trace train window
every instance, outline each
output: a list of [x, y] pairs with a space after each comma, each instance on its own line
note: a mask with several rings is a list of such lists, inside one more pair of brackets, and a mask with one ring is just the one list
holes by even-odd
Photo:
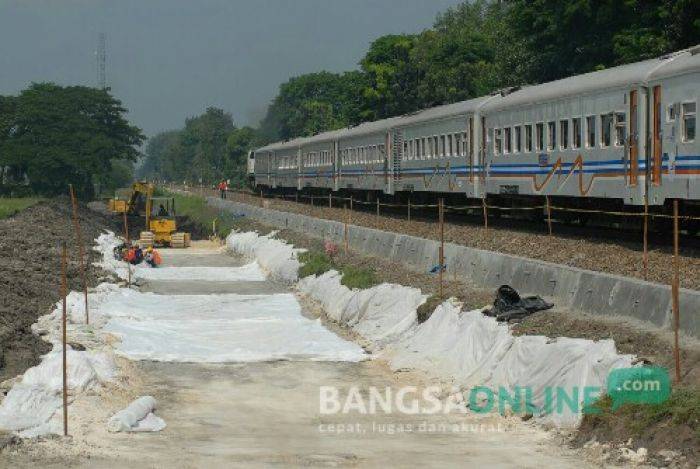
[[432, 140], [433, 142], [433, 150], [432, 155], [434, 158], [439, 156], [439, 140], [437, 136], [433, 136]]
[[525, 124], [525, 151], [527, 152], [531, 152], [533, 148], [532, 135], [532, 126], [531, 124], [527, 124], [526, 126]]
[[467, 134], [468, 133], [464, 132], [461, 135], [461, 155], [463, 156], [467, 156], [468, 152], [468, 141]]
[[696, 128], [696, 102], [690, 102], [688, 103], [683, 103], [682, 106], [682, 142], [691, 142], [695, 140]]
[[455, 148], [455, 152], [457, 156], [461, 155], [461, 135], [457, 133], [454, 134]]
[[613, 118], [613, 114], [611, 113], [601, 115], [601, 147], [607, 147], [611, 145], [612, 134]]
[[536, 151], [542, 151], [544, 148], [544, 123], [537, 123], [535, 129], [535, 147]]
[[572, 132], [573, 130], [572, 148], [576, 149], [581, 147], [582, 136], [581, 118], [572, 118]]
[[446, 156], [446, 144], [445, 137], [446, 136], [442, 135], [439, 138], [439, 156], [443, 157]]
[[514, 152], [518, 152], [518, 153], [522, 151], [522, 128], [521, 126], [518, 126], [514, 127]]
[[564, 150], [569, 147], [569, 120], [560, 120], [559, 126], [560, 134], [560, 148]]
[[512, 129], [509, 127], [503, 129], [504, 135], [503, 133], [504, 143], [504, 153], [509, 154], [507, 153], [511, 153], [512, 149]]
[[615, 143], [617, 146], [621, 146], [625, 144], [626, 138], [626, 116], [624, 112], [619, 112], [615, 114]]
[[596, 116], [586, 116], [586, 123], [587, 131], [586, 144], [587, 148], [594, 148], [596, 144]]
[[493, 130], [494, 136], [494, 154], [499, 155], [497, 154], [501, 154], [503, 150], [502, 145], [501, 129], [495, 129]]
[[556, 146], [557, 135], [556, 130], [556, 122], [551, 121], [553, 122], [548, 122], [548, 138], [547, 149], [549, 150], [553, 150]]
[[446, 137], [447, 147], [446, 152], [448, 156], [453, 156], [454, 154], [454, 135], [449, 133]]

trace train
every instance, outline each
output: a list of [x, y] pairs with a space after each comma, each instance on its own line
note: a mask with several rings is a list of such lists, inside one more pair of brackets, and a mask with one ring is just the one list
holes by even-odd
[[427, 200], [445, 196], [451, 200], [485, 200], [506, 207], [538, 206], [547, 197], [558, 205], [589, 210], [635, 210], [668, 211], [672, 200], [678, 200], [685, 213], [698, 213], [700, 202], [700, 140], [696, 136], [697, 106], [700, 90], [700, 45], [656, 58], [557, 80], [543, 84], [503, 89], [486, 96], [287, 141], [273, 143], [249, 152], [249, 178], [256, 191], [354, 194], [367, 200]]

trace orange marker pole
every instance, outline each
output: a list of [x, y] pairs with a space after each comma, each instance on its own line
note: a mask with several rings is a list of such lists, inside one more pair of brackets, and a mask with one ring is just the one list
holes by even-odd
[[672, 287], [672, 302], [674, 322], [674, 349], [675, 377], [676, 383], [680, 383], [681, 379], [679, 336], [680, 309], [679, 304], [680, 275], [679, 258], [679, 206], [678, 201], [676, 198], [673, 203], [674, 247], [673, 265], [674, 269], [674, 275]]
[[68, 405], [67, 382], [67, 295], [67, 251], [66, 244], [64, 241], [62, 244], [61, 271], [61, 285], [62, 307], [62, 387], [63, 409], [63, 422], [64, 436], [68, 436]]
[[85, 256], [78, 214], [78, 207], [77, 202], [72, 184], [69, 184], [69, 191], [72, 203], [73, 221], [78, 244], [81, 268], [81, 278], [83, 285], [85, 309], [85, 320], [86, 324], [89, 324], [88, 297], [88, 289], [86, 275], [86, 265]]

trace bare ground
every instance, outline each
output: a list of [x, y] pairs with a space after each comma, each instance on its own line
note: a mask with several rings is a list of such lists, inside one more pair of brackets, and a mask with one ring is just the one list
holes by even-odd
[[[48, 351], [49, 345], [31, 333], [30, 327], [40, 315], [47, 314], [52, 306], [60, 299], [60, 270], [61, 242], [67, 243], [69, 258], [67, 273], [69, 290], [82, 290], [78, 250], [72, 220], [71, 202], [66, 198], [53, 201], [42, 202], [0, 222], [0, 344], [0, 382], [22, 373], [28, 368], [38, 364], [39, 356]], [[83, 240], [90, 265], [97, 258], [91, 247], [95, 238], [106, 229], [114, 229], [113, 220], [81, 206], [79, 211]], [[102, 274], [89, 266], [87, 273], [88, 285], [95, 286]]]

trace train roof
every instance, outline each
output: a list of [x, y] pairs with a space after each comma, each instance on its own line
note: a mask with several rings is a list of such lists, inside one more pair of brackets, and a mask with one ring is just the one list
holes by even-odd
[[485, 111], [493, 111], [509, 108], [515, 108], [535, 103], [553, 101], [576, 95], [585, 95], [599, 90], [620, 88], [634, 84], [642, 84], [665, 77], [677, 75], [693, 71], [700, 71], [700, 45], [692, 48], [669, 54], [656, 58], [566, 78], [542, 84], [524, 87], [488, 104], [484, 107]]
[[393, 128], [401, 127], [418, 124], [424, 122], [473, 112], [493, 97], [487, 96], [450, 104], [425, 109], [409, 114], [360, 124], [356, 126], [325, 132], [309, 137], [304, 137], [282, 142], [276, 142], [260, 148], [255, 151], [273, 151], [294, 148], [313, 143], [318, 143], [340, 139], [385, 132]]
[[642, 84], [662, 78], [700, 71], [700, 45], [691, 48], [665, 55], [661, 57], [566, 78], [542, 84], [524, 87], [511, 92], [497, 92], [491, 95], [425, 109], [409, 114], [360, 124], [356, 126], [321, 133], [314, 136], [297, 138], [288, 141], [272, 143], [255, 151], [270, 151], [297, 148], [304, 145], [384, 132], [389, 130], [474, 112], [480, 109], [487, 111], [495, 111], [511, 107], [515, 108], [539, 102], [553, 101], [575, 95], [583, 95], [602, 89], [612, 89], [627, 86], [631, 84]]

